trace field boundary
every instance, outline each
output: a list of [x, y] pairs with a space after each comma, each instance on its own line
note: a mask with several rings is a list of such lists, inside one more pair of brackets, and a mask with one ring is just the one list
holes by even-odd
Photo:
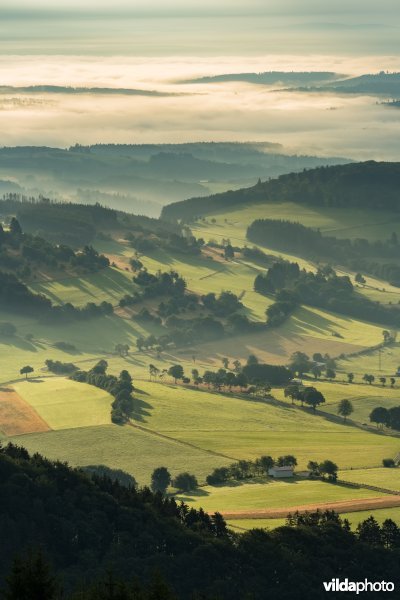
[[297, 512], [301, 514], [318, 510], [322, 511], [327, 510], [333, 510], [338, 513], [342, 513], [357, 512], [367, 510], [373, 510], [385, 508], [400, 507], [400, 495], [388, 495], [379, 497], [324, 503], [325, 502], [304, 505], [300, 505], [286, 508], [235, 511], [222, 511], [223, 517], [228, 520], [243, 519], [271, 519], [286, 518], [289, 513]]
[[140, 430], [147, 433], [185, 446], [211, 455], [228, 459], [237, 462], [239, 459], [220, 453], [207, 449], [199, 447], [189, 442], [184, 441], [161, 433], [156, 431], [137, 424], [131, 421], [127, 424], [132, 427]]

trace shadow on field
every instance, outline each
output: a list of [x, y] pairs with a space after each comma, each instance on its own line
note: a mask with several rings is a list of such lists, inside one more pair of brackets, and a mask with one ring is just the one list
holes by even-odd
[[44, 380], [42, 379], [29, 379], [29, 378], [25, 380], [26, 382], [35, 384], [40, 383], [44, 383]]
[[209, 492], [201, 488], [197, 488], [197, 489], [190, 492], [191, 493], [187, 492], [186, 495], [180, 494], [178, 491], [176, 495], [179, 495], [179, 500], [181, 500], [186, 503], [187, 502], [191, 502], [196, 500], [197, 498], [209, 496]]
[[35, 345], [31, 341], [15, 336], [10, 337], [0, 336], [0, 343], [5, 346], [12, 346], [20, 349], [25, 351], [36, 352], [38, 351]]
[[[144, 400], [133, 396], [133, 405], [131, 417], [133, 419], [137, 422], [145, 423], [146, 421], [145, 417], [149, 417], [151, 414], [150, 410], [154, 408], [152, 405]], [[139, 391], [141, 390], [136, 390], [137, 392], [144, 393]]]
[[[333, 334], [337, 332], [338, 329], [344, 329], [343, 325], [340, 325], [334, 320], [318, 314], [307, 308], [302, 306], [300, 311], [296, 311], [295, 315], [298, 321], [300, 321], [301, 325], [297, 325], [294, 321], [292, 324], [294, 333], [296, 334], [296, 328], [301, 330], [301, 333], [304, 333], [304, 327], [310, 332], [318, 333], [327, 331]], [[350, 323], [353, 320], [345, 316], [340, 315], [341, 319]]]

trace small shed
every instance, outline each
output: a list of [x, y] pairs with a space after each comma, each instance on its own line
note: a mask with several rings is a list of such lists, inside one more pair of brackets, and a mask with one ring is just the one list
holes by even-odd
[[275, 467], [270, 468], [268, 472], [268, 473], [271, 477], [278, 478], [290, 478], [294, 476], [294, 471], [293, 467], [289, 466], [277, 467], [279, 466], [273, 466]]

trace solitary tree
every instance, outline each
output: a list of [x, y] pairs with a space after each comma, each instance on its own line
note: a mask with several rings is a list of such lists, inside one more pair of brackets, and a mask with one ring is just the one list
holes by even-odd
[[390, 384], [391, 388], [393, 388], [396, 382], [395, 378], [393, 377], [391, 377], [390, 380]]
[[375, 379], [374, 375], [370, 374], [364, 374], [363, 379], [366, 382], [370, 385], [375, 381]]
[[386, 377], [381, 376], [379, 379], [379, 380], [383, 387], [385, 386], [386, 382]]
[[379, 425], [383, 428], [383, 425], [387, 425], [389, 421], [389, 414], [388, 410], [384, 407], [376, 407], [371, 412], [369, 417], [370, 421], [376, 423], [378, 427]]
[[174, 378], [174, 381], [176, 385], [178, 379], [183, 379], [184, 375], [184, 370], [182, 366], [178, 364], [174, 365], [173, 365], [169, 368], [168, 373], [170, 376]]
[[25, 366], [20, 369], [20, 373], [21, 375], [25, 374], [27, 380], [28, 375], [34, 371], [33, 367], [32, 367], [28, 365], [26, 366]]
[[312, 407], [314, 412], [316, 411], [316, 407], [321, 404], [325, 402], [325, 398], [322, 393], [313, 387], [308, 387], [303, 391], [303, 396], [304, 402]]
[[352, 383], [354, 379], [354, 375], [351, 371], [350, 373], [347, 373], [348, 383]]
[[177, 475], [173, 481], [173, 486], [181, 491], [187, 492], [196, 489], [198, 486], [198, 482], [195, 476], [187, 472], [185, 472]]
[[319, 464], [319, 471], [324, 478], [327, 474], [329, 480], [335, 480], [337, 479], [337, 475], [338, 467], [334, 462], [329, 460], [326, 460]]
[[151, 488], [153, 492], [160, 492], [164, 494], [171, 482], [171, 475], [166, 467], [159, 467], [154, 470], [151, 477]]
[[344, 399], [340, 401], [338, 408], [338, 414], [339, 414], [344, 417], [344, 422], [346, 422], [347, 417], [351, 415], [353, 413], [354, 409], [352, 403], [348, 399]]
[[223, 365], [224, 368], [227, 369], [229, 368], [229, 359], [224, 357], [224, 358], [221, 359], [221, 361]]

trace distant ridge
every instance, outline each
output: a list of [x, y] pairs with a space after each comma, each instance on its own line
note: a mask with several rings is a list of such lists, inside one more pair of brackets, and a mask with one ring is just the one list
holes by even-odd
[[300, 87], [296, 91], [314, 92], [327, 91], [333, 91], [339, 93], [388, 95], [395, 96], [400, 96], [400, 73], [396, 72], [392, 73], [381, 72], [374, 74], [367, 74], [317, 86]]
[[314, 168], [297, 173], [286, 174], [265, 182], [259, 181], [255, 186], [234, 191], [229, 191], [202, 198], [193, 198], [167, 205], [163, 208], [161, 218], [168, 220], [192, 219], [202, 215], [256, 203], [282, 201], [308, 204], [316, 206], [347, 207], [391, 210], [400, 212], [400, 163], [380, 162], [369, 161], [367, 162]]
[[76, 87], [68, 86], [46, 85], [34, 85], [21, 87], [9, 86], [0, 86], [0, 93], [38, 93], [71, 94], [106, 94], [119, 95], [142, 96], [166, 97], [173, 96], [178, 96], [183, 94], [168, 92], [162, 92], [154, 90], [148, 90], [129, 88], [92, 87]]
[[268, 85], [275, 85], [279, 84], [300, 86], [301, 85], [315, 85], [334, 81], [338, 79], [342, 79], [346, 76], [332, 72], [324, 71], [297, 72], [293, 71], [289, 72], [283, 71], [270, 71], [268, 72], [256, 73], [252, 72], [244, 73], [233, 73], [210, 76], [205, 76], [200, 78], [190, 79], [183, 82], [192, 84], [205, 83], [232, 82], [245, 82]]

